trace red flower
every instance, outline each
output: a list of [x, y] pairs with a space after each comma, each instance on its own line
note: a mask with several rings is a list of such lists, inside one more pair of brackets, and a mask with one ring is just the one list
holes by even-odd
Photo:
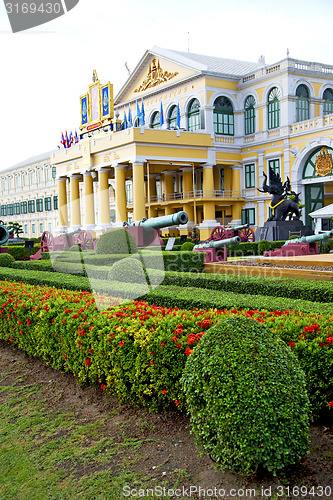
[[186, 357], [187, 356], [189, 356], [192, 352], [194, 350], [189, 348], [185, 350]]
[[177, 342], [178, 340], [179, 339], [175, 336], [173, 336], [172, 339], [174, 342]]
[[237, 309], [232, 309], [230, 312], [235, 314], [236, 313], [238, 312]]
[[160, 347], [164, 347], [165, 345], [165, 343], [163, 341], [160, 345]]
[[333, 337], [327, 337], [326, 342], [329, 344], [333, 343]]
[[333, 401], [332, 401], [328, 403], [330, 407], [332, 407], [333, 409]]
[[124, 340], [120, 341], [119, 342], [119, 346], [123, 346], [124, 344]]
[[294, 342], [290, 340], [288, 343], [292, 349], [293, 348], [296, 346], [295, 342]]
[[88, 359], [86, 359], [85, 364], [87, 366], [91, 365], [91, 361], [88, 357]]
[[89, 349], [88, 353], [91, 354], [93, 353], [93, 349]]
[[324, 342], [319, 342], [319, 346], [322, 347], [326, 346], [325, 345]]
[[165, 395], [167, 392], [164, 388], [162, 391]]
[[178, 405], [180, 404], [178, 400], [174, 400], [176, 401], [174, 402], [177, 406]]
[[101, 384], [101, 389], [104, 390], [105, 390], [107, 386], [105, 384]]

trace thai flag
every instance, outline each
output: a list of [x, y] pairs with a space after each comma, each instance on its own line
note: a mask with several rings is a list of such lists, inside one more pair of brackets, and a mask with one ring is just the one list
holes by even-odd
[[65, 132], [65, 146], [63, 147], [68, 148], [69, 148], [69, 140], [67, 132], [67, 129]]
[[60, 142], [63, 146], [64, 148], [65, 146], [65, 139], [63, 133], [61, 133], [61, 141]]
[[69, 137], [68, 142], [69, 140], [69, 146], [70, 148], [73, 142], [73, 140], [72, 131], [70, 131]]
[[75, 134], [74, 141], [76, 145], [79, 141], [79, 138], [77, 132], [77, 130], [75, 130]]

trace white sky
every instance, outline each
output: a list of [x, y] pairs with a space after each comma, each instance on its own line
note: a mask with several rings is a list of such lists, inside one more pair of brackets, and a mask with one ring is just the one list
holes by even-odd
[[101, 83], [112, 82], [115, 96], [128, 78], [125, 61], [132, 71], [146, 51], [154, 46], [184, 51], [188, 51], [188, 32], [190, 52], [256, 62], [262, 53], [269, 65], [286, 57], [287, 47], [291, 58], [333, 65], [332, 32], [333, 0], [219, 0], [122, 0], [117, 2], [110, 0], [80, 0], [78, 5], [65, 15], [39, 27], [12, 35], [4, 4], [0, 2], [0, 171], [28, 158], [56, 148], [60, 143], [61, 131], [78, 129], [80, 121], [80, 107], [79, 96], [87, 91], [95, 68]]

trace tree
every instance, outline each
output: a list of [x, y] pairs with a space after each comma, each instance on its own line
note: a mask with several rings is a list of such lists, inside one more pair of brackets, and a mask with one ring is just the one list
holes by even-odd
[[18, 238], [19, 238], [19, 234], [24, 233], [23, 228], [22, 224], [21, 224], [17, 222], [9, 222], [4, 225], [6, 225], [8, 230], [14, 229], [15, 236]]

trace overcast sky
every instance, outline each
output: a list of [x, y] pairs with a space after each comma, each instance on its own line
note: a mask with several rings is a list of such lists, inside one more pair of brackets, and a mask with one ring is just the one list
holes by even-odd
[[167, 0], [124, 0], [117, 2], [110, 0], [80, 0], [78, 5], [65, 15], [39, 27], [19, 33], [12, 34], [3, 2], [0, 0], [0, 50], [1, 64], [0, 87], [0, 144], [1, 148], [0, 171], [32, 156], [57, 148], [62, 131], [78, 129], [80, 121], [80, 107], [79, 96], [87, 91], [95, 68], [101, 83], [112, 81], [116, 95], [128, 77], [125, 61], [132, 71], [146, 51], [154, 46], [203, 54], [235, 59], [257, 62], [260, 55], [264, 55], [269, 65], [286, 57], [287, 47], [292, 58], [323, 63], [333, 65], [332, 34], [333, 0], [238, 0], [233, 2], [224, 0]]

